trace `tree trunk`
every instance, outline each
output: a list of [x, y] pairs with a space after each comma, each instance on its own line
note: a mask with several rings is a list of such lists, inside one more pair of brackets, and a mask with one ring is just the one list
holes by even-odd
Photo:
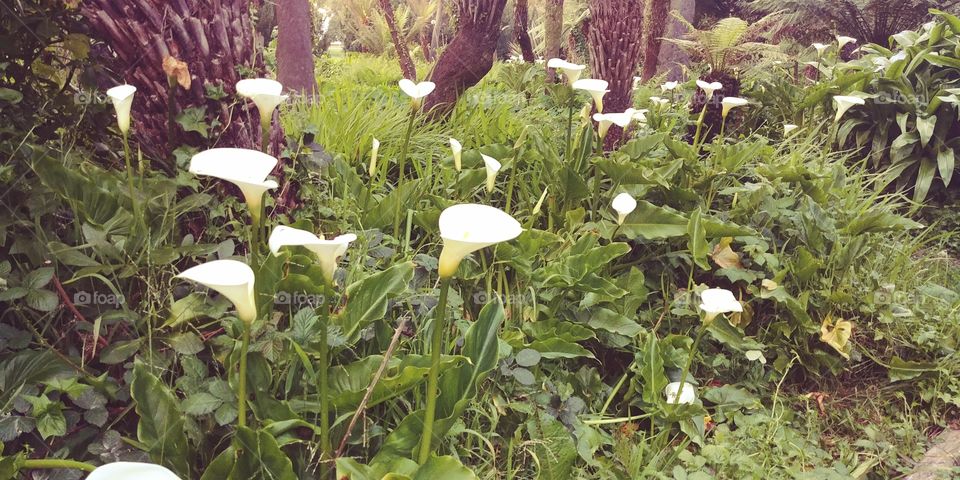
[[445, 7], [444, 2], [441, 1], [437, 6], [436, 16], [432, 27], [431, 48], [432, 56], [435, 57], [439, 52], [441, 48], [443, 32], [445, 21], [444, 13]]
[[435, 91], [426, 98], [425, 109], [435, 116], [448, 114], [458, 98], [465, 90], [479, 82], [492, 67], [497, 46], [502, 15], [507, 0], [458, 0], [458, 28], [457, 33], [438, 60], [430, 78], [436, 85]]
[[[658, 63], [660, 69], [666, 71], [668, 81], [679, 81], [683, 79], [683, 66], [688, 65], [690, 60], [687, 54], [677, 46], [667, 42], [661, 46]], [[672, 0], [670, 10], [676, 12], [688, 21], [692, 23], [694, 19], [696, 4], [696, 0]], [[668, 25], [665, 34], [665, 38], [682, 38], [687, 31], [686, 26], [670, 14], [667, 21]]]
[[660, 51], [663, 37], [667, 27], [671, 0], [647, 0], [645, 5], [644, 18], [642, 65], [642, 80], [646, 81], [653, 77], [657, 72]]
[[[591, 55], [591, 67], [594, 77], [605, 80], [609, 83], [609, 90], [604, 99], [604, 112], [621, 112], [632, 106], [632, 89], [633, 77], [637, 69], [642, 48], [643, 6], [641, 0], [590, 0], [589, 4], [592, 17], [591, 26], [588, 33], [589, 46]], [[615, 148], [621, 141], [622, 129], [614, 125], [608, 131], [604, 147], [608, 150]]]
[[304, 94], [312, 95], [317, 89], [316, 80], [314, 74], [311, 12], [309, 0], [280, 0], [277, 6], [278, 20], [278, 38], [276, 55], [278, 71], [278, 81], [283, 84], [286, 89]]
[[406, 44], [401, 37], [396, 25], [394, 10], [390, 0], [379, 0], [379, 4], [389, 29], [391, 37], [395, 47], [401, 69], [404, 77], [413, 81], [417, 80], [416, 70], [408, 49]]
[[516, 0], [514, 16], [514, 29], [517, 41], [520, 47], [523, 58], [525, 62], [533, 63], [536, 60], [528, 30], [528, 0]]
[[[545, 5], [545, 12], [544, 25], [545, 31], [544, 58], [548, 60], [552, 58], [559, 57], [560, 53], [562, 31], [563, 29], [563, 0], [546, 0]], [[547, 80], [550, 84], [556, 81], [556, 73], [554, 69], [547, 68]]]
[[419, 41], [424, 58], [427, 62], [431, 62], [434, 60], [433, 55], [431, 48], [431, 30], [429, 26], [425, 26], [419, 33]]

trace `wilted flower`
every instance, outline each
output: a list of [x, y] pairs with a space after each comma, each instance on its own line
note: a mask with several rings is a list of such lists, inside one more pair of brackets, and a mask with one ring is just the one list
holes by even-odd
[[705, 322], [709, 323], [718, 315], [723, 313], [742, 312], [743, 310], [742, 304], [737, 300], [731, 291], [719, 288], [712, 288], [704, 291], [700, 294], [701, 298], [700, 308], [705, 314]]
[[484, 154], [481, 154], [486, 170], [486, 188], [487, 192], [491, 192], [494, 190], [496, 177], [502, 166], [498, 160]]
[[833, 98], [837, 106], [837, 111], [835, 117], [835, 122], [838, 122], [849, 109], [855, 105], [864, 105], [866, 101], [862, 98], [854, 96], [834, 96]]
[[547, 68], [559, 69], [566, 78], [568, 83], [572, 84], [578, 80], [582, 72], [585, 68], [585, 65], [575, 64], [559, 58], [551, 58], [547, 63]]
[[338, 236], [331, 240], [326, 240], [322, 235], [318, 236], [307, 231], [286, 226], [279, 226], [274, 228], [268, 241], [268, 245], [273, 255], [278, 255], [281, 248], [288, 246], [302, 246], [316, 254], [317, 258], [325, 279], [329, 284], [333, 284], [333, 278], [339, 258], [344, 254], [349, 244], [357, 239], [356, 234], [346, 234]]
[[191, 78], [187, 64], [171, 56], [168, 56], [163, 59], [162, 68], [167, 76], [169, 78], [175, 81], [181, 87], [184, 89], [189, 89], [191, 84]]
[[419, 108], [422, 103], [422, 99], [434, 91], [436, 86], [435, 83], [427, 81], [416, 83], [406, 78], [399, 80], [399, 86], [402, 91], [410, 97], [415, 108]]
[[87, 476], [85, 480], [129, 480], [133, 479], [142, 480], [181, 480], [178, 476], [171, 471], [164, 467], [156, 464], [132, 462], [113, 462], [98, 467]]
[[702, 80], [697, 80], [696, 85], [704, 91], [706, 95], [706, 101], [709, 101], [712, 97], [715, 91], [723, 88], [723, 85], [719, 82], [714, 82], [708, 83]]
[[461, 171], [462, 165], [462, 144], [457, 140], [451, 137], [449, 140], [453, 156], [454, 164], [456, 171]]
[[443, 240], [443, 247], [440, 255], [438, 272], [441, 278], [449, 278], [453, 276], [463, 258], [470, 253], [495, 244], [511, 240], [522, 234], [522, 227], [512, 216], [494, 207], [475, 204], [459, 204], [446, 208], [439, 217], [440, 234]]
[[379, 139], [373, 138], [372, 143], [371, 155], [369, 167], [369, 174], [371, 177], [375, 175], [377, 166], [377, 160], [380, 143]]
[[234, 305], [237, 311], [238, 318], [249, 324], [256, 320], [257, 314], [254, 289], [255, 285], [255, 278], [253, 270], [245, 263], [234, 260], [217, 260], [195, 266], [180, 273], [177, 277], [186, 279], [203, 285], [217, 291], [229, 299]]
[[278, 162], [276, 158], [261, 152], [254, 150], [235, 148], [215, 148], [198, 153], [193, 156], [190, 163], [189, 171], [197, 175], [213, 176], [233, 183], [239, 187], [244, 197], [255, 223], [259, 220], [260, 208], [264, 192], [279, 187], [276, 181], [266, 179]]
[[737, 97], [724, 97], [722, 101], [722, 118], [726, 118], [731, 110], [736, 107], [744, 106], [750, 103], [745, 99]]
[[137, 90], [134, 86], [125, 84], [110, 88], [106, 92], [113, 104], [116, 112], [118, 127], [125, 136], [128, 132], [130, 127], [131, 111], [134, 95]]
[[603, 109], [603, 97], [609, 90], [607, 89], [608, 85], [607, 81], [595, 79], [580, 79], [573, 83], [573, 88], [586, 91], [591, 95], [594, 101], [597, 111], [602, 113]]
[[613, 209], [618, 213], [618, 217], [617, 221], [618, 225], [622, 225], [626, 217], [636, 209], [637, 205], [637, 201], [632, 196], [627, 193], [620, 193], [613, 199], [612, 204]]
[[[681, 382], [672, 382], [667, 385], [664, 390], [665, 397], [668, 404], [672, 404], [676, 403], [681, 404], [691, 404], [695, 402], [696, 398], [696, 387], [692, 384], [688, 382], [684, 382], [681, 390]], [[679, 400], [677, 398], [679, 392]]]

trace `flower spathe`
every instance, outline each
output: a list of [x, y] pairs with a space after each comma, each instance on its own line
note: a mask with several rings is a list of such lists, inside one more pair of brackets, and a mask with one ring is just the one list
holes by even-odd
[[307, 231], [286, 226], [279, 226], [274, 228], [268, 241], [269, 248], [274, 255], [278, 255], [281, 248], [288, 246], [302, 246], [315, 253], [326, 281], [332, 285], [334, 275], [339, 258], [345, 253], [350, 243], [357, 239], [356, 234], [344, 234], [328, 241], [321, 235], [319, 236]]
[[451, 137], [449, 141], [451, 147], [454, 163], [456, 171], [461, 171], [462, 167], [462, 144], [457, 140]]
[[817, 52], [818, 56], [822, 56], [827, 48], [829, 47], [828, 45], [821, 43], [813, 43], [812, 46]]
[[612, 200], [612, 208], [617, 212], [618, 216], [617, 222], [621, 226], [626, 217], [636, 209], [637, 205], [637, 201], [628, 193], [620, 193]]
[[234, 304], [239, 318], [248, 324], [252, 323], [257, 317], [254, 288], [255, 284], [255, 278], [253, 270], [245, 263], [235, 260], [217, 260], [195, 266], [178, 274], [177, 277], [186, 279], [200, 284], [217, 291], [226, 297]]
[[369, 172], [368, 172], [371, 177], [375, 175], [376, 171], [378, 154], [380, 142], [377, 138], [373, 138], [372, 141], [371, 156], [369, 166]]
[[491, 192], [494, 190], [496, 177], [502, 166], [498, 160], [484, 154], [481, 154], [485, 167], [486, 173], [486, 188], [487, 192]]
[[282, 84], [274, 80], [263, 78], [256, 78], [254, 79], [244, 79], [237, 82], [236, 87], [237, 93], [241, 96], [252, 100], [257, 107], [259, 114], [264, 125], [268, 125], [275, 109], [289, 97], [282, 94], [283, 88]]
[[585, 69], [585, 65], [575, 64], [559, 58], [551, 58], [547, 63], [547, 67], [560, 70], [566, 79], [568, 83], [572, 84], [578, 80], [583, 70]]
[[736, 107], [745, 106], [749, 104], [749, 101], [745, 99], [737, 97], [724, 97], [722, 101], [722, 117], [726, 118], [731, 110]]
[[140, 480], [181, 480], [176, 474], [164, 467], [156, 464], [133, 462], [113, 462], [98, 467], [91, 472], [86, 478], [86, 480], [129, 480], [133, 479]]
[[608, 91], [608, 82], [603, 80], [595, 79], [580, 79], [573, 83], [572, 87], [579, 90], [583, 90], [589, 93], [593, 99], [598, 112], [603, 112], [603, 97]]
[[846, 36], [839, 36], [839, 34], [836, 38], [838, 45], [838, 50], [843, 50], [844, 46], [850, 43], [857, 43], [857, 39], [852, 37]]
[[637, 111], [631, 108], [624, 112], [620, 113], [610, 113], [606, 114], [600, 113], [593, 114], [593, 120], [598, 121], [598, 133], [601, 138], [605, 138], [606, 135], [610, 126], [614, 124], [622, 128], [627, 128], [633, 119]]
[[133, 85], [124, 84], [107, 89], [107, 94], [110, 98], [115, 109], [119, 129], [126, 136], [130, 128], [132, 103], [137, 89]]
[[835, 117], [835, 122], [839, 122], [842, 117], [849, 109], [855, 105], [864, 105], [866, 101], [862, 98], [853, 96], [834, 96], [833, 99], [837, 106], [837, 111]]
[[799, 128], [797, 125], [793, 124], [784, 124], [783, 127], [784, 131], [784, 135], [788, 135], [792, 132]]
[[[682, 389], [680, 381], [667, 384], [664, 390], [664, 394], [666, 398], [666, 402], [669, 404], [679, 403], [677, 404], [691, 404], [695, 402], [696, 398], [696, 387], [692, 384], [684, 381]], [[677, 398], [679, 392], [679, 399]]]
[[661, 108], [669, 104], [671, 100], [657, 96], [652, 96], [648, 98], [654, 106]]
[[244, 196], [252, 217], [258, 221], [264, 192], [278, 187], [277, 182], [266, 178], [272, 171], [278, 162], [277, 158], [255, 150], [236, 148], [215, 148], [198, 153], [191, 158], [189, 171], [197, 175], [212, 176], [233, 183], [239, 187]]
[[711, 99], [715, 91], [723, 88], [723, 85], [719, 82], [711, 82], [709, 83], [702, 80], [697, 80], [696, 85], [705, 92], [707, 102]]
[[427, 81], [415, 83], [411, 80], [404, 78], [399, 81], [398, 84], [401, 90], [410, 97], [415, 108], [419, 108], [422, 103], [422, 99], [434, 91], [436, 84], [432, 82]]
[[522, 233], [522, 228], [519, 222], [508, 214], [494, 207], [475, 204], [459, 204], [444, 209], [439, 218], [439, 228], [443, 246], [439, 259], [439, 267], [438, 272], [441, 278], [449, 278], [453, 276], [463, 258], [473, 252], [492, 245], [514, 239]]
[[703, 291], [700, 295], [701, 299], [700, 309], [705, 313], [705, 322], [710, 323], [718, 314], [737, 312], [743, 312], [743, 305], [737, 300], [731, 291], [720, 288], [712, 288]]
[[661, 91], [664, 93], [674, 90], [679, 86], [679, 82], [675, 81], [668, 81], [661, 85]]

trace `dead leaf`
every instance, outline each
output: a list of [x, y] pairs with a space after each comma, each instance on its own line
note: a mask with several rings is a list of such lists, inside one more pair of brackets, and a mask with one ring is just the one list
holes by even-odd
[[189, 89], [191, 84], [191, 78], [187, 64], [171, 56], [168, 56], [164, 58], [162, 67], [166, 75], [171, 78], [175, 78], [178, 84], [185, 89]]
[[837, 319], [835, 323], [832, 315], [828, 314], [824, 319], [821, 326], [821, 333], [820, 340], [832, 347], [846, 359], [849, 360], [852, 346], [849, 341], [852, 335], [853, 323], [843, 319]]
[[728, 321], [732, 326], [742, 329], [744, 329], [752, 322], [754, 315], [753, 307], [749, 303], [741, 302], [743, 308], [743, 312], [734, 312], [727, 315]]
[[724, 237], [714, 248], [711, 257], [716, 264], [722, 268], [728, 268], [743, 269], [739, 256], [730, 246], [732, 242], [732, 237]]

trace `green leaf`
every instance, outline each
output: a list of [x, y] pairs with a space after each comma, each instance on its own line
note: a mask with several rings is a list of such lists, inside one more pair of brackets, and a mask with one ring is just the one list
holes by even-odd
[[933, 135], [937, 120], [937, 115], [932, 115], [927, 117], [917, 117], [916, 124], [919, 134], [922, 147], [926, 147]]
[[36, 290], [29, 290], [26, 295], [24, 300], [28, 306], [34, 309], [47, 312], [55, 310], [59, 304], [59, 297], [54, 292], [43, 289]]
[[687, 226], [688, 244], [688, 248], [696, 265], [705, 270], [711, 270], [707, 261], [708, 247], [706, 240], [706, 231], [704, 226], [701, 221], [701, 210], [698, 206], [691, 214]]
[[931, 158], [925, 156], [921, 159], [914, 191], [913, 199], [918, 202], [922, 202], [926, 197], [931, 186], [937, 170], [937, 162]]
[[178, 402], [170, 389], [151, 373], [146, 365], [137, 361], [134, 366], [130, 388], [139, 418], [137, 429], [138, 440], [145, 446], [153, 462], [166, 466], [182, 477], [189, 477], [188, 454], [187, 438], [184, 432], [184, 417], [178, 406]]
[[659, 339], [652, 333], [648, 335], [642, 351], [638, 352], [636, 362], [643, 380], [642, 395], [644, 402], [651, 404], [657, 404], [662, 398], [664, 389], [669, 382], [664, 372], [664, 368], [663, 359], [660, 352]]
[[539, 468], [536, 479], [555, 480], [573, 478], [572, 471], [574, 462], [577, 456], [576, 446], [570, 433], [564, 425], [546, 413], [541, 413], [536, 417], [528, 420], [526, 424], [527, 432], [533, 444], [533, 451], [537, 456]]
[[891, 382], [901, 381], [916, 378], [926, 372], [936, 371], [938, 367], [937, 363], [931, 362], [924, 362], [904, 360], [898, 356], [894, 356], [889, 362], [888, 369], [888, 377]]
[[229, 478], [247, 479], [297, 480], [291, 461], [281, 449], [276, 439], [265, 430], [255, 431], [247, 427], [238, 427], [234, 441], [234, 448], [240, 453]]
[[6, 102], [12, 104], [16, 104], [23, 100], [23, 94], [19, 91], [4, 87], [0, 87], [0, 101]]
[[537, 365], [540, 361], [543, 356], [537, 350], [526, 348], [519, 351], [516, 355], [516, 360], [517, 364], [523, 367], [529, 367]]
[[225, 310], [216, 307], [212, 303], [208, 303], [208, 296], [205, 294], [194, 292], [172, 303], [169, 315], [161, 327], [161, 328], [174, 327], [178, 326], [195, 318], [206, 316], [216, 316]]
[[191, 395], [185, 398], [182, 404], [184, 410], [187, 414], [194, 415], [205, 415], [213, 412], [223, 404], [222, 400], [206, 392], [200, 392]]
[[202, 351], [204, 347], [203, 342], [197, 334], [191, 331], [187, 331], [172, 336], [167, 339], [167, 341], [176, 352], [182, 355], [194, 355]]
[[411, 480], [477, 480], [478, 477], [458, 460], [451, 456], [432, 456], [425, 464], [418, 468], [411, 478]]
[[210, 126], [205, 119], [206, 115], [204, 107], [190, 107], [183, 110], [176, 118], [176, 122], [182, 127], [185, 132], [196, 132], [204, 137], [208, 137], [208, 130]]
[[347, 343], [351, 344], [357, 341], [361, 330], [371, 323], [384, 318], [386, 313], [389, 299], [406, 291], [407, 287], [413, 276], [414, 266], [413, 262], [401, 262], [351, 285], [347, 289], [346, 296], [349, 300], [342, 314], [331, 319], [332, 323], [341, 327], [343, 336], [347, 339]]
[[142, 343], [143, 338], [126, 341], [117, 342], [108, 346], [101, 351], [99, 356], [100, 362], [110, 365], [118, 364], [124, 362], [138, 351]]
[[688, 220], [684, 216], [640, 199], [636, 208], [625, 220], [620, 230], [629, 238], [651, 240], [685, 236]]
[[609, 309], [602, 308], [595, 311], [592, 315], [588, 323], [591, 328], [604, 330], [628, 337], [633, 337], [645, 329], [635, 321]]
[[939, 151], [937, 160], [938, 170], [944, 186], [949, 186], [955, 169], [955, 151], [951, 148], [945, 147], [944, 149]]
[[30, 289], [40, 289], [49, 283], [53, 277], [54, 269], [51, 267], [43, 267], [28, 273], [23, 280], [23, 284]]

